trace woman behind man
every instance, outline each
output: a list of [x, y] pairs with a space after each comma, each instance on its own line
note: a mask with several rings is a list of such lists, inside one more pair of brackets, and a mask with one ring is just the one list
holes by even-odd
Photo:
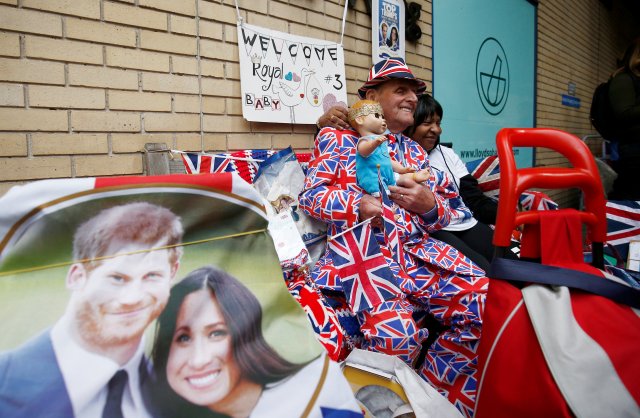
[[[325, 355], [307, 364], [294, 364], [282, 358], [264, 339], [261, 328], [262, 310], [256, 297], [239, 281], [225, 272], [213, 267], [203, 267], [192, 272], [172, 288], [168, 304], [158, 321], [152, 356], [156, 379], [151, 396], [155, 403], [154, 413], [160, 417], [249, 417], [300, 416], [305, 410], [312, 407], [319, 411], [319, 405], [358, 411], [358, 407], [347, 383], [336, 364], [329, 363]], [[328, 367], [329, 371], [326, 380], [322, 381], [321, 375]]]
[[[450, 148], [440, 145], [440, 136], [442, 132], [441, 124], [443, 116], [443, 110], [440, 104], [430, 94], [426, 93], [419, 97], [414, 116], [414, 125], [405, 130], [405, 134], [421, 145], [427, 151], [431, 167], [446, 173], [452, 178], [458, 190], [459, 197], [450, 202], [452, 209], [467, 206], [464, 193], [461, 186], [461, 179], [471, 177], [464, 163], [456, 153]], [[450, 224], [441, 230], [431, 233], [434, 238], [445, 242], [455, 247], [487, 271], [493, 256], [494, 248], [492, 244], [493, 230], [487, 225], [479, 221], [473, 216], [468, 216], [468, 211], [454, 211], [455, 219], [453, 215]], [[496, 209], [498, 205], [494, 202]]]

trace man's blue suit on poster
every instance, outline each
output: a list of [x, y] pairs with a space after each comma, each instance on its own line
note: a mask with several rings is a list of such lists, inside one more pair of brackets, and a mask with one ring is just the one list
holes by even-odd
[[29, 417], [66, 418], [73, 417], [73, 411], [70, 398], [67, 392], [64, 380], [56, 359], [50, 336], [50, 329], [32, 339], [18, 349], [0, 355], [0, 417]]
[[[54, 352], [49, 329], [39, 335], [31, 339], [17, 349], [0, 354], [0, 417], [23, 418], [70, 418], [74, 416], [72, 405], [65, 383]], [[147, 360], [144, 356], [139, 367], [141, 391], [145, 404], [149, 407], [148, 385], [150, 378]]]

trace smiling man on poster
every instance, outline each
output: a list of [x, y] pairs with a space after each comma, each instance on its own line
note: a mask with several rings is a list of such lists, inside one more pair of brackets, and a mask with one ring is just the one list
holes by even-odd
[[171, 285], [179, 266], [183, 228], [179, 218], [166, 208], [143, 202], [109, 207], [76, 229], [73, 245], [74, 264], [68, 270], [66, 284], [71, 293], [65, 313], [53, 327], [14, 350], [0, 355], [0, 417], [49, 417], [56, 418], [69, 417], [138, 418], [149, 417], [142, 389], [148, 376], [149, 365], [144, 355], [143, 334], [150, 323], [156, 319], [166, 305]]

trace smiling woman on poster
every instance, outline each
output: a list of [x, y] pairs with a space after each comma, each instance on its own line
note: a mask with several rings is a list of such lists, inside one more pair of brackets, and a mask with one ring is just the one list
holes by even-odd
[[391, 34], [388, 42], [388, 46], [390, 47], [392, 51], [397, 51], [399, 47], [399, 39], [398, 30], [394, 25], [391, 29]]
[[284, 359], [265, 341], [262, 331], [262, 309], [258, 300], [241, 282], [222, 270], [209, 266], [194, 270], [172, 289], [167, 307], [159, 319], [152, 357], [157, 378], [152, 397], [156, 403], [155, 412], [158, 417], [246, 417], [301, 416], [306, 410], [320, 412], [319, 407], [339, 409], [348, 414], [358, 410], [347, 383], [342, 377], [339, 367], [325, 356], [321, 356], [305, 364], [294, 364]]

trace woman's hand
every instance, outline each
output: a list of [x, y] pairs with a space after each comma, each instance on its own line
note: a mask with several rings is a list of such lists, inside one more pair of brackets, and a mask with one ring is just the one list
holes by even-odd
[[419, 214], [424, 214], [433, 208], [436, 203], [433, 193], [429, 188], [412, 180], [409, 176], [401, 176], [397, 181], [397, 186], [389, 186], [390, 198], [401, 207], [414, 213]]
[[350, 127], [348, 120], [348, 112], [347, 108], [340, 106], [337, 105], [333, 106], [318, 119], [317, 124], [318, 128], [330, 127], [341, 130], [349, 129]]

